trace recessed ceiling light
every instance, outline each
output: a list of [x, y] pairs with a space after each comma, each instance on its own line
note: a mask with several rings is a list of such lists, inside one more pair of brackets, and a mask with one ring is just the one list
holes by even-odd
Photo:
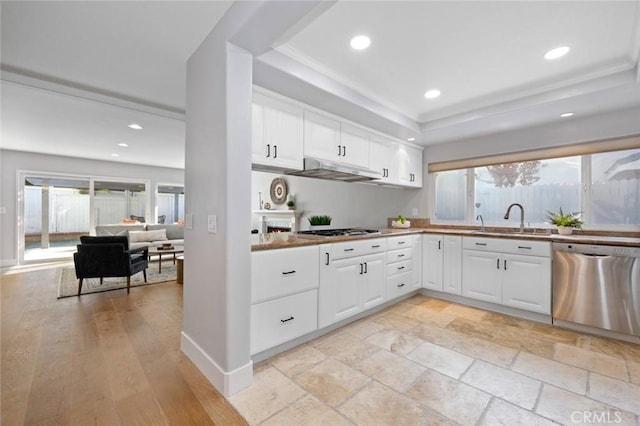
[[110, 154], [114, 157], [118, 157], [120, 155], [116, 153], [112, 153], [114, 154]]
[[567, 112], [560, 115], [561, 118], [565, 118], [573, 116], [575, 114], [572, 112]]
[[135, 130], [142, 130], [143, 128], [140, 124], [134, 123], [130, 124], [129, 123], [128, 127]]
[[415, 141], [415, 137], [411, 137], [406, 140], [410, 141]]
[[432, 89], [432, 90], [427, 91], [424, 95], [425, 98], [430, 99], [434, 99], [440, 96], [441, 93], [440, 90], [436, 89]]
[[128, 144], [124, 143], [119, 143], [118, 146], [124, 147], [128, 147]]
[[350, 44], [353, 49], [358, 50], [362, 50], [368, 48], [370, 45], [371, 41], [369, 37], [363, 35], [359, 35], [351, 39], [351, 40]]
[[570, 51], [570, 47], [566, 46], [560, 46], [562, 47], [555, 48], [547, 52], [544, 56], [545, 59], [550, 60], [556, 59], [560, 58], [564, 56]]

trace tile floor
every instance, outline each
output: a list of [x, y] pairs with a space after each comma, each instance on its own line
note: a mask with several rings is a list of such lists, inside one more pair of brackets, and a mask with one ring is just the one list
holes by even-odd
[[494, 425], [603, 424], [640, 425], [640, 345], [601, 338], [418, 295], [256, 365], [253, 385], [230, 398], [231, 402], [251, 425]]

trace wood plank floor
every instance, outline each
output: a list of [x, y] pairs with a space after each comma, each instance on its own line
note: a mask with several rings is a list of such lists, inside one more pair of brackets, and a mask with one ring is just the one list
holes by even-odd
[[174, 282], [135, 288], [128, 295], [122, 290], [56, 300], [58, 267], [16, 273], [12, 272], [0, 276], [1, 322], [1, 420], [1, 425], [90, 425], [245, 425], [244, 420], [179, 349], [182, 318], [182, 287]]

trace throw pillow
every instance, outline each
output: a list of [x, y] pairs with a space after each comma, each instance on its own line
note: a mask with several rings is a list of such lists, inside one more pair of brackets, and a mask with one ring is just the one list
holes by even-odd
[[159, 229], [161, 230], [145, 231], [129, 231], [129, 243], [138, 242], [144, 242], [163, 241], [167, 241], [166, 229]]

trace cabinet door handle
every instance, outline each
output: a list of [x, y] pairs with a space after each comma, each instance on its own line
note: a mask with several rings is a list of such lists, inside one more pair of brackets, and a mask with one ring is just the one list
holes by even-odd
[[405, 269], [405, 266], [400, 266], [402, 267], [397, 267], [397, 270], [401, 270]]
[[504, 270], [507, 270], [507, 261], [505, 258], [504, 263]]
[[346, 146], [343, 146], [343, 156], [347, 157], [346, 156]]
[[348, 248], [343, 250], [345, 251], [343, 252], [347, 252], [354, 251], [354, 249], [352, 248]]
[[480, 246], [487, 246], [487, 243], [480, 243], [476, 242], [475, 245]]
[[267, 155], [265, 156], [270, 157], [271, 154], [269, 153], [271, 152], [270, 149], [270, 144], [267, 144]]
[[403, 283], [401, 283], [396, 286], [400, 288], [406, 285]]
[[380, 248], [380, 245], [372, 245], [371, 248]]
[[360, 266], [360, 270], [359, 274], [361, 274], [362, 276], [363, 272], [363, 264], [361, 263], [358, 265]]
[[438, 244], [438, 250], [441, 250], [441, 242], [439, 239]]
[[291, 316], [290, 317], [285, 319], [281, 319], [281, 322], [284, 323], [294, 320], [294, 318], [295, 317]]
[[277, 158], [277, 145], [274, 145], [274, 157], [273, 157], [274, 159]]
[[326, 264], [328, 267], [329, 263], [330, 257], [328, 252], [325, 253], [326, 257]]
[[518, 246], [518, 249], [526, 249], [531, 250], [532, 248], [533, 247], [525, 246]]
[[342, 154], [341, 155], [342, 151], [342, 145], [338, 145], [338, 156], [341, 156]]
[[499, 262], [500, 263], [498, 258], [497, 260], [497, 269], [501, 269], [500, 268]]
[[290, 270], [292, 271], [282, 272], [282, 275], [289, 275], [294, 274], [297, 272], [294, 270]]
[[365, 262], [364, 265], [364, 273], [366, 274], [368, 271], [367, 262]]

